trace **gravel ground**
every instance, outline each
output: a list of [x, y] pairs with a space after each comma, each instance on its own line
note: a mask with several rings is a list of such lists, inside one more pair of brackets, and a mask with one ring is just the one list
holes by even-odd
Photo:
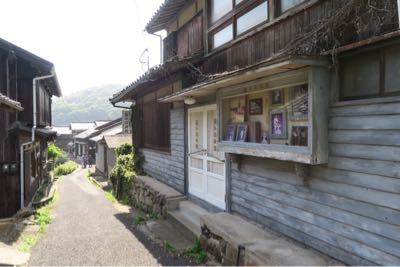
[[102, 266], [151, 265], [193, 265], [188, 259], [172, 255], [135, 228], [133, 224], [132, 216], [119, 212], [113, 206], [110, 201], [106, 200], [103, 191], [89, 183], [85, 176], [85, 170], [79, 170], [64, 178], [59, 184], [59, 200], [53, 212], [54, 219], [43, 236], [32, 250], [29, 265], [80, 265]]

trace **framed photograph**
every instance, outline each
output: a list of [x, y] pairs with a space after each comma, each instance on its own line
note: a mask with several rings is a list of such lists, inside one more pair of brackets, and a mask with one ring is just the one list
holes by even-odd
[[246, 96], [240, 96], [242, 97], [233, 98], [230, 102], [230, 122], [235, 123], [243, 123], [245, 119], [246, 103]]
[[236, 131], [237, 125], [235, 124], [231, 124], [227, 126], [226, 135], [225, 140], [228, 141], [235, 141], [236, 135]]
[[262, 98], [259, 98], [255, 99], [250, 99], [249, 102], [248, 107], [249, 105], [249, 115], [262, 115], [263, 113], [263, 100]]
[[246, 124], [238, 124], [237, 127], [236, 134], [236, 138], [235, 140], [239, 142], [245, 142], [247, 141], [248, 131], [248, 125]]
[[283, 89], [278, 89], [280, 90], [275, 90], [271, 91], [271, 105], [280, 105], [284, 104], [284, 93]]
[[263, 133], [262, 131], [261, 138], [261, 143], [266, 144], [270, 144], [269, 135], [268, 131], [264, 131]]
[[308, 84], [304, 84], [302, 85], [296, 86], [289, 88], [289, 100], [290, 98], [289, 107], [289, 116], [290, 120], [308, 120]]
[[291, 136], [290, 140], [290, 144], [294, 146], [308, 146], [308, 127], [306, 126], [292, 126]]
[[286, 112], [283, 110], [276, 110], [270, 112], [270, 126], [269, 124], [270, 132], [270, 138], [273, 139], [286, 139], [287, 137], [287, 129]]

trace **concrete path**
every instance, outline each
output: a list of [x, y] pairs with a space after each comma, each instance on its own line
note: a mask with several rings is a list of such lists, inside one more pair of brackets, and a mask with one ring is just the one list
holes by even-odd
[[59, 199], [53, 212], [54, 220], [49, 226], [46, 233], [32, 250], [29, 265], [75, 265], [105, 265], [110, 266], [133, 265], [159, 265], [156, 253], [149, 251], [126, 226], [127, 222], [122, 220], [123, 216], [112, 206], [111, 202], [105, 199], [104, 192], [87, 181], [85, 175], [85, 170], [79, 170], [64, 178], [59, 185]]

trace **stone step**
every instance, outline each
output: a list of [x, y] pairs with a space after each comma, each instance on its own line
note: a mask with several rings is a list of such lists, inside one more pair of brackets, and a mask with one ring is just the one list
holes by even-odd
[[192, 232], [195, 237], [199, 237], [201, 234], [201, 218], [203, 215], [210, 214], [206, 210], [190, 201], [186, 201], [179, 202], [179, 209], [169, 212], [169, 216], [173, 218], [177, 222], [183, 226], [191, 232]]
[[[341, 265], [341, 263], [337, 262], [330, 258], [293, 240], [284, 237], [276, 233], [266, 229], [262, 229], [249, 221], [238, 216], [226, 213], [218, 213], [216, 214], [202, 216], [201, 223], [213, 234], [209, 236], [220, 237], [213, 240], [209, 238], [206, 242], [214, 243], [219, 242], [216, 251], [207, 251], [214, 255], [222, 255], [224, 265], [232, 265], [261, 266], [268, 266], [272, 265], [279, 266], [283, 265], [288, 266], [296, 265], [311, 266]], [[221, 238], [225, 242], [220, 242]]]
[[177, 196], [175, 197], [171, 197], [166, 199], [167, 205], [168, 212], [169, 211], [174, 211], [178, 209], [179, 209], [179, 204], [182, 200], [183, 201], [187, 200], [187, 197], [183, 196]]

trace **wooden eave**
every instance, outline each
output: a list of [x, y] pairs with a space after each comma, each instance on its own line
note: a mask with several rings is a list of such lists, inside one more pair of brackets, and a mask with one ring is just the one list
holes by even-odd
[[0, 110], [13, 111], [23, 111], [23, 108], [20, 103], [9, 98], [0, 93]]
[[207, 81], [200, 83], [168, 96], [158, 99], [159, 102], [165, 102], [163, 103], [183, 101], [185, 98], [192, 97], [200, 97], [215, 94], [217, 90], [231, 86], [256, 80], [268, 76], [293, 70], [295, 70], [309, 66], [329, 66], [329, 61], [324, 58], [293, 56], [288, 56], [283, 58], [275, 60], [271, 60], [245, 68], [229, 72], [214, 75]]
[[190, 64], [195, 64], [203, 60], [200, 54], [195, 56], [179, 60], [180, 61], [168, 61], [161, 65], [156, 66], [151, 69], [135, 81], [119, 92], [113, 95], [114, 96], [108, 100], [114, 105], [120, 102], [131, 102], [136, 94], [142, 89], [151, 87], [154, 85], [159, 83], [163, 78], [168, 77], [177, 72], [189, 67]]
[[[16, 57], [19, 57], [27, 62], [34, 68], [38, 70], [38, 76], [47, 75], [55, 72], [53, 63], [50, 62], [22, 48], [5, 40], [0, 38], [0, 48], [8, 52], [11, 51], [15, 54]], [[42, 81], [52, 95], [59, 97], [61, 96], [61, 91], [57, 76], [56, 74], [52, 79], [49, 79], [45, 81]]]
[[165, 0], [165, 1], [156, 12], [145, 27], [145, 30], [150, 33], [154, 33], [162, 30], [166, 28], [171, 20], [176, 17], [178, 13], [182, 10], [188, 1], [189, 0]]

